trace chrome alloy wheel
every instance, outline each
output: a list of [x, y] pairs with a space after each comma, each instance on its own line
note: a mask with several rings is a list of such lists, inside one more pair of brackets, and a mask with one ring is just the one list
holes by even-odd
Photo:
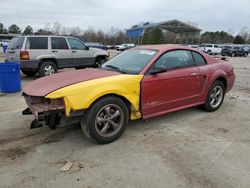
[[50, 75], [55, 73], [55, 70], [53, 66], [49, 65], [48, 65], [44, 67], [44, 75], [47, 75], [45, 76]]
[[124, 114], [122, 110], [118, 105], [114, 104], [107, 104], [99, 110], [96, 116], [95, 121], [95, 128], [97, 133], [101, 136], [106, 137], [110, 137], [116, 134], [121, 129], [124, 122]]
[[223, 99], [223, 90], [221, 86], [217, 86], [215, 87], [214, 87], [210, 94], [210, 98], [209, 99], [211, 107], [216, 108], [220, 105]]

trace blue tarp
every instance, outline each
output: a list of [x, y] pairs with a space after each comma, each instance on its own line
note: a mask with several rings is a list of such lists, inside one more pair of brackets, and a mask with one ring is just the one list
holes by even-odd
[[128, 38], [129, 37], [136, 37], [143, 36], [144, 28], [134, 28], [136, 29], [131, 29], [127, 30], [126, 34]]

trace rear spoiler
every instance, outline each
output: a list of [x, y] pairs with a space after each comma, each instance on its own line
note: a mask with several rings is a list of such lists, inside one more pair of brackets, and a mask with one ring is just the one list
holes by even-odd
[[222, 57], [214, 56], [212, 57], [218, 60], [227, 61], [229, 61], [229, 59], [225, 57]]

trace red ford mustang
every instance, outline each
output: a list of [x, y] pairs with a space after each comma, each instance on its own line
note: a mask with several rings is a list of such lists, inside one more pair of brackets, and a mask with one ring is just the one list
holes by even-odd
[[150, 46], [142, 46], [128, 50], [116, 56], [102, 65], [100, 69], [89, 69], [65, 72], [38, 79], [34, 81], [24, 88], [24, 95], [28, 108], [22, 113], [27, 114], [33, 114], [36, 118], [32, 125], [33, 128], [41, 125], [46, 124], [53, 128], [63, 119], [67, 122], [78, 120], [81, 124], [83, 132], [88, 136], [96, 140], [100, 143], [108, 143], [113, 141], [120, 137], [127, 125], [129, 119], [132, 120], [140, 118], [146, 119], [163, 114], [198, 105], [203, 105], [206, 110], [211, 112], [217, 110], [221, 105], [223, 101], [225, 93], [231, 90], [234, 84], [235, 77], [232, 65], [224, 59], [215, 58], [195, 49], [173, 45], [152, 45]]

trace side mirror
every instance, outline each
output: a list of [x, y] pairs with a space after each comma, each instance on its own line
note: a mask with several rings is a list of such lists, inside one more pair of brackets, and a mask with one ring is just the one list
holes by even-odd
[[166, 69], [162, 68], [158, 68], [154, 69], [151, 69], [149, 72], [150, 75], [155, 75], [168, 71]]

